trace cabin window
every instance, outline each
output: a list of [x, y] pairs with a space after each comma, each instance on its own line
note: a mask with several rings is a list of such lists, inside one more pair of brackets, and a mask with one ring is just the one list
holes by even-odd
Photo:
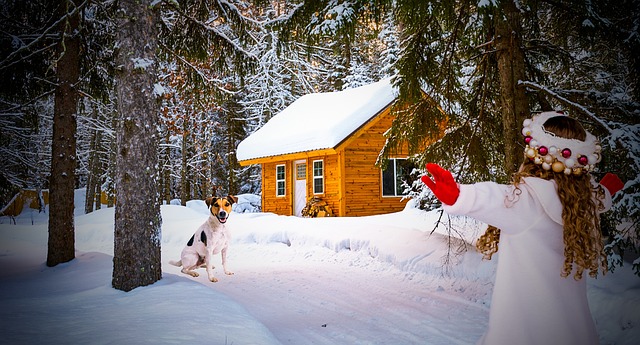
[[404, 196], [404, 183], [410, 184], [410, 176], [409, 176], [413, 169], [413, 165], [407, 159], [397, 158], [387, 159], [387, 166], [382, 172], [382, 195], [386, 197], [391, 197]]
[[285, 185], [285, 175], [286, 177], [285, 170], [285, 165], [277, 165], [276, 168], [276, 196], [285, 196], [286, 192]]
[[324, 169], [322, 160], [313, 161], [313, 194], [324, 194]]

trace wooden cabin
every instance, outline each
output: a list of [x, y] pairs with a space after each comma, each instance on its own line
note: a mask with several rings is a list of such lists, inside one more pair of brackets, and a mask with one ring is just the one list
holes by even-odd
[[23, 189], [13, 197], [9, 203], [0, 210], [0, 216], [5, 216], [16, 217], [21, 214], [25, 206], [32, 209], [37, 210], [40, 208], [39, 198], [47, 206], [49, 202], [49, 189], [41, 190], [40, 193], [34, 189]]
[[402, 181], [411, 171], [407, 161], [408, 152], [406, 148], [391, 157], [384, 172], [375, 163], [385, 142], [384, 134], [391, 126], [393, 118], [390, 114], [390, 109], [398, 94], [388, 78], [379, 82], [338, 92], [309, 94], [301, 97], [270, 120], [262, 127], [239, 144], [236, 154], [241, 165], [262, 164], [262, 211], [284, 215], [302, 216], [302, 210], [311, 198], [320, 199], [326, 204], [331, 216], [362, 216], [397, 212], [404, 208], [407, 200], [402, 200]]
[[[25, 207], [36, 210], [40, 207], [38, 199], [41, 197], [44, 204], [44, 206], [49, 205], [49, 189], [43, 189], [40, 191], [41, 195], [40, 197], [38, 193], [35, 189], [23, 189], [13, 197], [9, 203], [0, 210], [0, 216], [18, 217], [22, 213]], [[105, 191], [101, 191], [100, 196], [101, 205], [110, 205], [108, 194]], [[116, 201], [111, 201], [112, 205]]]

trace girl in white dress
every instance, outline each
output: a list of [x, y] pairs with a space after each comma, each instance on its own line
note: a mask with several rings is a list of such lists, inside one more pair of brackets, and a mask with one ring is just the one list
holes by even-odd
[[500, 249], [488, 327], [478, 344], [506, 345], [511, 344], [598, 344], [598, 338], [587, 300], [584, 271], [594, 278], [599, 272], [606, 273], [607, 263], [600, 231], [599, 214], [610, 208], [611, 198], [624, 185], [615, 174], [607, 174], [599, 184], [594, 182], [590, 173], [600, 159], [600, 145], [594, 136], [584, 130], [576, 120], [558, 112], [544, 112], [524, 121], [525, 160], [509, 185], [485, 182], [467, 185], [457, 185], [451, 173], [432, 163], [426, 165], [433, 178], [424, 175], [422, 180], [442, 202], [444, 210], [450, 214], [469, 216], [491, 225], [485, 234], [478, 239], [476, 246], [488, 259]]

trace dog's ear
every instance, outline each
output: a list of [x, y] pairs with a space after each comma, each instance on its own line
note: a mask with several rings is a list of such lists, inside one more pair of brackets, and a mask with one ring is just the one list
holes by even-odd
[[229, 195], [226, 197], [228, 201], [232, 204], [236, 203], [238, 202], [238, 198], [237, 197], [232, 195]]
[[216, 198], [214, 197], [209, 197], [205, 199], [205, 204], [206, 202], [207, 207], [210, 207], [213, 203]]

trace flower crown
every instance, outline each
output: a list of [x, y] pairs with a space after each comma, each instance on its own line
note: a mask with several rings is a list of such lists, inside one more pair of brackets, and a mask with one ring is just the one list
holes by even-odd
[[566, 115], [556, 112], [544, 112], [533, 116], [531, 119], [524, 120], [522, 132], [526, 146], [524, 152], [526, 157], [536, 164], [541, 165], [544, 170], [552, 170], [557, 173], [563, 172], [567, 175], [573, 174], [578, 175], [589, 172], [595, 169], [595, 164], [601, 160], [601, 147], [596, 137], [587, 131], [585, 141], [574, 139], [561, 138], [545, 130], [543, 125], [549, 118]]

